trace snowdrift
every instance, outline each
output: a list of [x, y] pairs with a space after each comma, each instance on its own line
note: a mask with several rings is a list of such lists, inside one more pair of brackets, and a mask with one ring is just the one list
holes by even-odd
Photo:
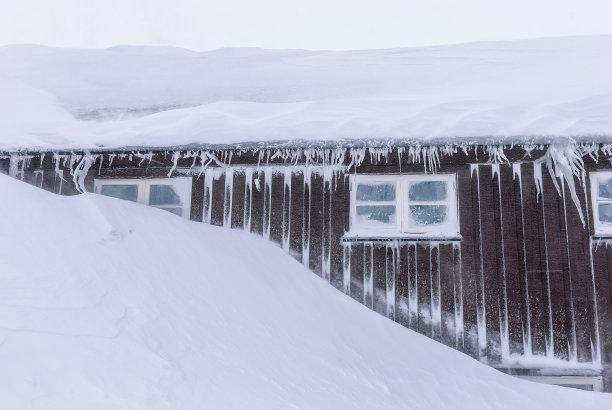
[[70, 197], [56, 196], [0, 174], [2, 228], [0, 235], [1, 284], [0, 289], [0, 391], [3, 408], [114, 409], [225, 409], [300, 409], [519, 408], [612, 408], [612, 395], [535, 384], [507, 376], [380, 316], [332, 288], [273, 245], [249, 234], [191, 222], [160, 210], [93, 194]]
[[516, 143], [548, 142], [559, 137], [611, 142], [612, 136], [612, 36], [587, 36], [414, 48], [333, 52], [296, 50], [228, 49], [199, 53], [170, 47], [118, 47], [107, 49], [64, 49], [34, 46], [0, 46], [0, 149], [81, 149], [129, 147], [172, 147], [189, 144], [225, 144], [274, 141], [315, 142], [360, 139], [402, 139], [438, 143], [458, 139], [466, 143], [498, 143], [505, 140]]

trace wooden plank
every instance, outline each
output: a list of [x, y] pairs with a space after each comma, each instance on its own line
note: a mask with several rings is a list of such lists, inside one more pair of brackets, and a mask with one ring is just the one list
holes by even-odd
[[256, 169], [253, 173], [252, 191], [251, 210], [251, 232], [261, 235], [263, 234], [263, 223], [264, 213], [263, 209], [264, 205], [264, 171]]
[[244, 169], [238, 168], [234, 170], [233, 179], [232, 210], [231, 208], [232, 215], [231, 218], [231, 227], [237, 229], [243, 229], [244, 225], [245, 205], [245, 173]]
[[417, 257], [417, 244], [414, 242], [408, 244], [408, 282], [409, 312], [408, 320], [410, 329], [418, 329], [419, 316], [418, 313], [418, 280]]
[[468, 164], [457, 169], [457, 181], [458, 209], [461, 235], [463, 239], [460, 245], [461, 257], [462, 296], [463, 322], [465, 337], [462, 350], [473, 357], [478, 357], [477, 322], [477, 304], [480, 298], [479, 286], [480, 280], [480, 236], [479, 232], [477, 178], [473, 174]]
[[546, 351], [546, 336], [548, 325], [548, 309], [546, 300], [546, 254], [544, 238], [542, 200], [538, 197], [532, 162], [521, 165], [522, 186], [525, 233], [527, 278], [528, 299], [529, 307], [529, 322], [526, 327], [526, 338], [531, 342], [526, 346], [535, 354], [544, 355]]
[[505, 285], [508, 339], [508, 353], [519, 355], [524, 354], [523, 341], [523, 317], [525, 317], [524, 264], [520, 256], [523, 251], [523, 244], [520, 199], [520, 182], [514, 175], [512, 165], [501, 165], [499, 178], [501, 215], [502, 219]]
[[309, 249], [310, 269], [321, 277], [322, 273], [322, 246], [323, 224], [323, 178], [321, 173], [313, 171], [311, 177], [310, 187], [311, 191], [310, 206], [310, 231], [309, 229], [310, 244]]
[[343, 266], [344, 254], [341, 239], [344, 234], [347, 221], [346, 215], [349, 213], [349, 205], [350, 197], [348, 189], [348, 180], [343, 173], [334, 176], [332, 183], [331, 203], [330, 234], [330, 274], [331, 278], [330, 282], [338, 289], [343, 289]]
[[398, 265], [398, 269], [396, 273], [396, 288], [395, 295], [396, 299], [395, 304], [395, 320], [399, 323], [405, 326], [409, 327], [409, 248], [408, 244], [403, 244], [399, 248]]
[[195, 174], [192, 178], [191, 205], [190, 215], [190, 219], [194, 221], [201, 222], [203, 221], [204, 199], [204, 176], [203, 174], [199, 176]]
[[386, 265], [387, 249], [386, 245], [379, 243], [375, 243], [373, 253], [373, 309], [377, 312], [385, 316], [387, 311], [386, 304]]
[[291, 253], [300, 259], [302, 254], [304, 213], [304, 172], [299, 168], [292, 172], [291, 193], [291, 204], [290, 233], [290, 245]]
[[[582, 223], [577, 207], [572, 200], [570, 195], [569, 186], [565, 182], [564, 189], [564, 201], [565, 219], [567, 228], [565, 241], [568, 252], [569, 268], [570, 273], [575, 326], [577, 358], [579, 362], [589, 362], [593, 360], [591, 347], [596, 338], [593, 332], [593, 323], [595, 322], [593, 306], [594, 302], [591, 272], [588, 253], [589, 241], [589, 232]], [[584, 218], [588, 214], [583, 201], [579, 206]], [[580, 187], [580, 180], [574, 180], [575, 186]]]
[[419, 244], [416, 247], [417, 286], [418, 316], [418, 321], [417, 330], [421, 333], [430, 337], [432, 336], [432, 323], [431, 300], [431, 271], [430, 252], [429, 245]]
[[[543, 176], [543, 196], [542, 203], [544, 214], [543, 224], [545, 231], [545, 244], [548, 279], [545, 274], [542, 279], [546, 303], [542, 307], [544, 315], [548, 318], [548, 325], [546, 329], [546, 339], [551, 343], [550, 325], [552, 320], [552, 343], [555, 356], [566, 360], [572, 352], [568, 350], [568, 343], [573, 349], [571, 304], [571, 294], [570, 283], [571, 274], [568, 263], [568, 252], [566, 239], [565, 222], [562, 197], [560, 197], [549, 174], [544, 171]], [[547, 299], [550, 292], [550, 300]]]
[[[595, 285], [597, 292], [597, 312], [599, 328], [599, 338], [601, 346], [601, 358], [603, 363], [608, 365], [612, 364], [612, 247], [608, 244], [594, 242], [592, 248], [592, 254], [594, 278]], [[612, 380], [609, 381], [612, 385]]]
[[455, 305], [455, 289], [453, 245], [450, 243], [441, 243], [439, 246], [439, 273], [441, 312], [441, 341], [445, 344], [449, 346], [455, 347], [456, 343]]
[[351, 265], [350, 269], [351, 273], [350, 296], [361, 303], [364, 303], [364, 268], [365, 250], [366, 246], [362, 243], [354, 243], [350, 245], [351, 247]]
[[284, 187], [284, 169], [275, 167], [272, 173], [271, 190], [270, 198], [271, 202], [269, 207], [270, 217], [270, 240], [275, 243], [282, 244], [283, 223], [284, 201], [285, 190]]
[[501, 256], [501, 237], [499, 203], [497, 191], [497, 181], [493, 175], [491, 166], [479, 166], [480, 202], [480, 216], [482, 235], [482, 260], [484, 271], [484, 293], [485, 301], [487, 340], [487, 356], [490, 362], [499, 362], [499, 349], [501, 344], [500, 333], [500, 303], [502, 283], [500, 279], [502, 275]]
[[215, 176], [212, 184], [212, 196], [211, 219], [210, 223], [214, 225], [222, 226], [224, 221], [225, 192], [225, 173], [220, 170], [213, 170]]
[[432, 321], [432, 338], [437, 341], [441, 341], [442, 325], [441, 299], [440, 301], [441, 294], [440, 287], [440, 259], [438, 243], [432, 243], [429, 248], [430, 252], [430, 282], [431, 296], [430, 294], [431, 301], [430, 305]]

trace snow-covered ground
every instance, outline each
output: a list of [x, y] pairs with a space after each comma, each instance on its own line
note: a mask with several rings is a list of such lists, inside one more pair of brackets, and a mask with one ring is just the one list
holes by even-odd
[[499, 408], [612, 409], [612, 396], [526, 382], [501, 373], [376, 314], [330, 286], [272, 244], [248, 234], [188, 221], [160, 210], [93, 194], [59, 197], [0, 174], [2, 228], [0, 232], [0, 390], [1, 408], [64, 409], [291, 409], [474, 409]]
[[137, 146], [169, 147], [189, 143], [224, 144], [278, 140], [407, 139], [442, 142], [458, 137], [464, 142], [498, 141], [520, 135], [523, 141], [545, 141], [561, 136], [612, 141], [612, 36], [589, 36], [414, 48], [338, 52], [293, 50], [227, 49], [201, 53], [169, 47], [118, 47], [107, 49], [64, 49], [35, 46], [0, 46], [0, 150], [38, 147], [59, 149]]

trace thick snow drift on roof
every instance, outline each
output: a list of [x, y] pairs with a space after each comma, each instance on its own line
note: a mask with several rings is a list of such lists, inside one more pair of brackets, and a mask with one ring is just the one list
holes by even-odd
[[0, 190], [9, 200], [0, 201], [0, 215], [4, 216], [0, 237], [1, 278], [0, 299], [0, 393], [3, 408], [88, 409], [288, 409], [379, 409], [504, 408], [597, 409], [612, 408], [612, 395], [531, 383], [508, 376], [380, 316], [330, 286], [274, 245], [249, 234], [191, 222], [157, 209], [93, 194], [62, 198], [0, 174]]
[[460, 136], [465, 142], [512, 137], [597, 136], [604, 138], [612, 137], [612, 36], [581, 37], [481, 43], [434, 47], [340, 52], [287, 50], [229, 49], [200, 53], [175, 48], [121, 47], [106, 49], [62, 49], [33, 46], [7, 46], [0, 49], [0, 149], [35, 147], [78, 148], [133, 146], [173, 146], [187, 144], [225, 144], [271, 140], [418, 139], [428, 141]]

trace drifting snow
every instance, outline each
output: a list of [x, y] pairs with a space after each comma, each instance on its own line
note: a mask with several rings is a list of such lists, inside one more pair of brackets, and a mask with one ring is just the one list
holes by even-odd
[[532, 383], [509, 377], [378, 315], [329, 286], [275, 246], [241, 232], [187, 221], [160, 210], [92, 194], [69, 197], [57, 196], [0, 175], [0, 189], [10, 201], [0, 201], [0, 214], [4, 216], [0, 239], [1, 276], [0, 299], [0, 395], [5, 408], [147, 408], [243, 408], [247, 409], [302, 408], [406, 409], [415, 408], [611, 408], [612, 396]]
[[305, 142], [353, 139], [399, 139], [440, 142], [452, 137], [468, 142], [516, 140], [545, 142], [559, 136], [607, 140], [612, 139], [612, 36], [588, 36], [584, 37], [481, 43], [436, 47], [341, 52], [288, 50], [228, 49], [199, 53], [174, 48], [120, 47], [102, 50], [58, 49], [34, 46], [9, 46], [0, 48], [0, 149], [39, 148], [70, 149], [104, 147], [170, 147], [187, 144], [228, 144], [246, 142], [301, 140]]

